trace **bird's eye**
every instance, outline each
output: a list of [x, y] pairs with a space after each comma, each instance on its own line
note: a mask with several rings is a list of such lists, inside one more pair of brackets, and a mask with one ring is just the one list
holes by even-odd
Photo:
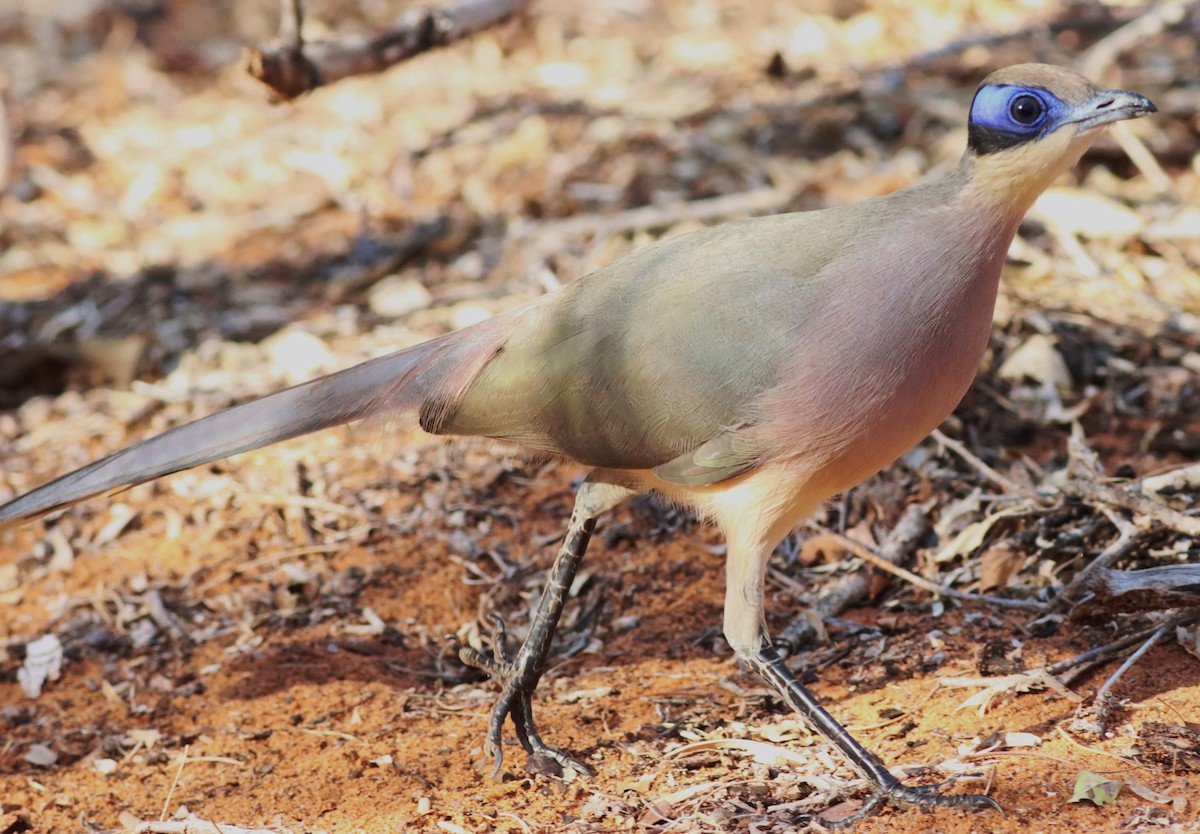
[[1014, 98], [1009, 107], [1010, 114], [1014, 121], [1023, 126], [1031, 126], [1037, 123], [1045, 112], [1045, 105], [1035, 95], [1023, 94]]

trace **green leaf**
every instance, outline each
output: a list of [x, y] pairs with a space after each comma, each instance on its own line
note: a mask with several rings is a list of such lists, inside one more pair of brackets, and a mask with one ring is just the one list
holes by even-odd
[[1085, 770], [1078, 772], [1073, 795], [1069, 801], [1073, 803], [1088, 800], [1099, 807], [1114, 802], [1122, 786], [1121, 782], [1101, 774]]

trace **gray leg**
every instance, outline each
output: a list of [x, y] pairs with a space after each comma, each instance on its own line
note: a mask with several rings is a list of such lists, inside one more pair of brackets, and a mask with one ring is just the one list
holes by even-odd
[[847, 759], [872, 785], [872, 794], [857, 813], [835, 823], [818, 818], [819, 823], [828, 828], [846, 828], [873, 814], [885, 805], [928, 807], [932, 806], [965, 808], [973, 810], [991, 809], [1004, 813], [998, 803], [988, 796], [969, 794], [943, 795], [936, 792], [936, 787], [913, 787], [904, 785], [892, 775], [879, 759], [855, 739], [816, 699], [787, 668], [765, 634], [758, 652], [741, 654], [758, 675], [773, 687], [788, 705], [805, 718], [811, 726], [838, 749]]
[[553, 760], [560, 766], [588, 774], [590, 769], [558, 750], [544, 743], [537, 732], [533, 719], [531, 698], [544, 670], [553, 636], [558, 624], [566, 598], [583, 557], [598, 517], [638, 491], [627, 486], [604, 482], [600, 473], [595, 472], [580, 487], [562, 544], [553, 564], [529, 634], [513, 660], [509, 661], [502, 653], [503, 631], [501, 626], [493, 658], [489, 658], [468, 647], [460, 648], [460, 656], [464, 663], [485, 670], [502, 684], [502, 692], [491, 714], [485, 750], [493, 756], [494, 775], [499, 773], [503, 761], [502, 730], [506, 717], [511, 716], [520, 742], [527, 752]]

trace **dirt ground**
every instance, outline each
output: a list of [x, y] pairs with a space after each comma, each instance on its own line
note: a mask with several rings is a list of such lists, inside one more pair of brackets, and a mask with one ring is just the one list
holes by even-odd
[[[943, 432], [844, 498], [782, 546], [767, 582], [771, 632], [795, 637], [789, 661], [842, 722], [908, 781], [991, 794], [1006, 814], [891, 809], [858, 825], [861, 832], [1200, 832], [1200, 648], [1195, 623], [1158, 605], [1085, 611], [1052, 602], [1096, 555], [1112, 550], [1114, 570], [1195, 564], [1191, 481], [1181, 481], [1145, 506], [1113, 488], [1192, 463], [1200, 449], [1200, 86], [1195, 71], [1200, 15], [1195, 4], [1148, 18], [1130, 4], [823, 2], [539, 3], [501, 27], [380, 74], [342, 82], [287, 105], [272, 104], [240, 71], [239, 50], [273, 34], [275, 3], [0, 3], [0, 98], [7, 156], [0, 220], [0, 501], [172, 425], [461, 326], [555, 287], [658, 237], [726, 218], [858, 201], [954, 166], [965, 142], [965, 104], [988, 70], [1027, 59], [1091, 67], [1102, 83], [1146, 92], [1162, 112], [1101, 143], [1023, 226], [1005, 273], [993, 345], [977, 385]], [[525, 633], [581, 471], [380, 425], [321, 433], [160, 480], [0, 536], [0, 833], [131, 830], [143, 821], [213, 820], [228, 832], [802, 831], [811, 812], [845, 816], [863, 799], [855, 773], [734, 660], [720, 633], [724, 545], [711, 529], [676, 509], [640, 498], [603, 520], [577, 583], [534, 707], [543, 735], [592, 767], [593, 778], [561, 778], [527, 762], [510, 730], [498, 779], [482, 751], [495, 686], [457, 659], [457, 643], [488, 646], [494, 612], [505, 616], [511, 647]], [[846, 611], [819, 606], [865, 570], [831, 530], [878, 551], [896, 544], [921, 578], [986, 600], [957, 602], [878, 571]], [[308, 5], [312, 37], [378, 30], [397, 13], [393, 3], [330, 0]], [[31, 695], [23, 681], [34, 640], [50, 635], [63, 647], [62, 672]], [[1091, 732], [1086, 709], [1126, 656], [1155, 638], [1112, 687], [1114, 706], [1101, 732]], [[1049, 677], [1038, 671], [1129, 637], [1126, 648]], [[1095, 773], [1117, 797], [1071, 800], [1084, 773]], [[828, 614], [824, 640], [805, 641], [811, 604]]]

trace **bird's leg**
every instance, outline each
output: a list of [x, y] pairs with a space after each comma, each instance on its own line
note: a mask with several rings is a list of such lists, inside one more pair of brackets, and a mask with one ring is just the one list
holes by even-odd
[[491, 714], [485, 751], [492, 755], [494, 762], [493, 776], [498, 774], [503, 761], [502, 732], [505, 719], [511, 716], [520, 743], [528, 753], [554, 760], [561, 768], [570, 768], [584, 774], [591, 774], [588, 768], [542, 740], [535, 727], [532, 706], [532, 695], [544, 670], [550, 647], [568, 593], [585, 552], [598, 516], [635, 493], [630, 487], [598, 480], [598, 473], [594, 473], [580, 486], [562, 544], [552, 566], [529, 633], [514, 659], [508, 660], [503, 653], [503, 629], [501, 624], [492, 659], [469, 647], [460, 648], [460, 656], [464, 663], [484, 670], [501, 683], [502, 692]]
[[774, 688], [788, 705], [805, 718], [813, 728], [837, 748], [872, 785], [872, 794], [859, 811], [847, 818], [834, 822], [819, 819], [820, 824], [829, 828], [845, 828], [876, 812], [885, 805], [929, 807], [933, 806], [965, 808], [975, 810], [992, 809], [1003, 812], [998, 803], [988, 796], [969, 794], [944, 795], [937, 793], [935, 786], [925, 787], [906, 786], [893, 776], [880, 760], [862, 745], [826, 710], [785, 665], [765, 633], [759, 650], [741, 654], [756, 673]]
[[836, 747], [855, 769], [870, 782], [872, 793], [860, 810], [847, 819], [831, 822], [817, 816], [816, 821], [826, 827], [845, 828], [876, 812], [885, 805], [914, 806], [941, 806], [1002, 810], [993, 799], [979, 795], [941, 795], [932, 787], [912, 787], [902, 784], [879, 759], [855, 740], [800, 682], [783, 662], [765, 630], [763, 601], [766, 567], [774, 545], [791, 524], [791, 518], [765, 515], [756, 524], [737, 524], [736, 519], [722, 523], [729, 543], [724, 628], [727, 640], [738, 655], [823, 737]]

